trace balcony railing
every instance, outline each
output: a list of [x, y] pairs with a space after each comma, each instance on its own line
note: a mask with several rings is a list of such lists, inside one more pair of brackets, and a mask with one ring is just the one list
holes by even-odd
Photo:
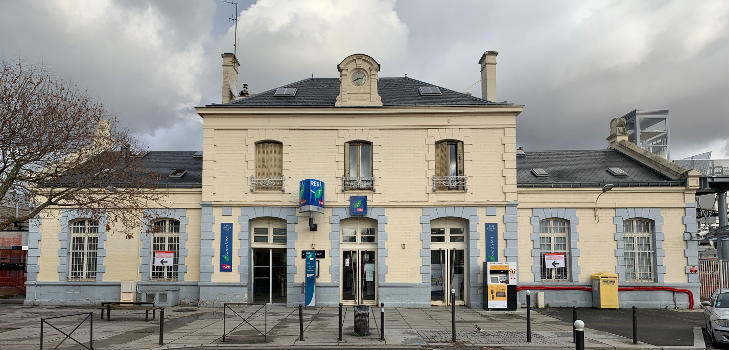
[[343, 177], [342, 180], [343, 191], [354, 190], [370, 190], [374, 191], [374, 187], [375, 177]]
[[433, 176], [432, 180], [433, 182], [433, 191], [467, 191], [467, 176]]
[[258, 177], [250, 176], [250, 188], [251, 192], [266, 191], [283, 191], [284, 177]]

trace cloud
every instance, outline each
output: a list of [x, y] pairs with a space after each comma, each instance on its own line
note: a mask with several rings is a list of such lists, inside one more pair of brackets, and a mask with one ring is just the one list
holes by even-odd
[[37, 2], [5, 2], [0, 13], [0, 56], [6, 59], [20, 58], [33, 63], [41, 63], [65, 79], [75, 82], [104, 104], [110, 112], [119, 116], [122, 125], [139, 134], [143, 141], [156, 149], [180, 148], [184, 149], [199, 148], [201, 141], [171, 137], [164, 139], [151, 137], [156, 133], [166, 134], [165, 129], [175, 129], [177, 124], [191, 125], [185, 118], [193, 106], [201, 101], [200, 77], [205, 45], [210, 39], [209, 29], [214, 7], [213, 2], [185, 1], [166, 2], [144, 1], [121, 2], [105, 0]]

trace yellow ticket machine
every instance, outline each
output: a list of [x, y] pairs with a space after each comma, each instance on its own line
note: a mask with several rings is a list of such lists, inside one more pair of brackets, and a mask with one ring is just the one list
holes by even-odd
[[484, 297], [483, 308], [489, 310], [516, 310], [517, 302], [517, 263], [513, 262], [486, 262], [484, 265], [485, 278], [484, 279]]

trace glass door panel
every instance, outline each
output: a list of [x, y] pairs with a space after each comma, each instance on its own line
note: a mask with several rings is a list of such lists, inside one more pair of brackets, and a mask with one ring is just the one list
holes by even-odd
[[445, 286], [444, 271], [446, 271], [445, 262], [445, 250], [431, 250], [431, 302], [445, 302]]
[[286, 249], [272, 249], [272, 262], [273, 264], [271, 268], [271, 298], [272, 302], [281, 303], [285, 303], [286, 301], [287, 290], [286, 286], [287, 282], [286, 269]]
[[255, 303], [266, 303], [270, 302], [270, 254], [269, 249], [263, 248], [253, 249], [253, 298]]
[[357, 251], [343, 251], [342, 254], [342, 301], [351, 301], [353, 302], [357, 300], [357, 288], [355, 287], [357, 284], [357, 261], [358, 256]]
[[463, 302], [465, 293], [465, 267], [464, 263], [465, 257], [465, 251], [460, 249], [450, 250], [450, 287], [450, 288], [455, 290], [455, 301]]
[[376, 270], [375, 251], [361, 251], [361, 272], [360, 276], [361, 298], [360, 303], [363, 301], [375, 301]]

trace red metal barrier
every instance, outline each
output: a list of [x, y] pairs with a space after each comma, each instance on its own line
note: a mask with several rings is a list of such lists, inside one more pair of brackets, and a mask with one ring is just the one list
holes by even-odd
[[[694, 309], [694, 298], [693, 294], [690, 290], [678, 288], [657, 286], [653, 287], [647, 286], [641, 286], [639, 287], [619, 287], [618, 291], [668, 291], [688, 294], [689, 302], [689, 309]], [[518, 286], [517, 291], [528, 289], [529, 290], [578, 290], [592, 292], [592, 287], [584, 286]]]

